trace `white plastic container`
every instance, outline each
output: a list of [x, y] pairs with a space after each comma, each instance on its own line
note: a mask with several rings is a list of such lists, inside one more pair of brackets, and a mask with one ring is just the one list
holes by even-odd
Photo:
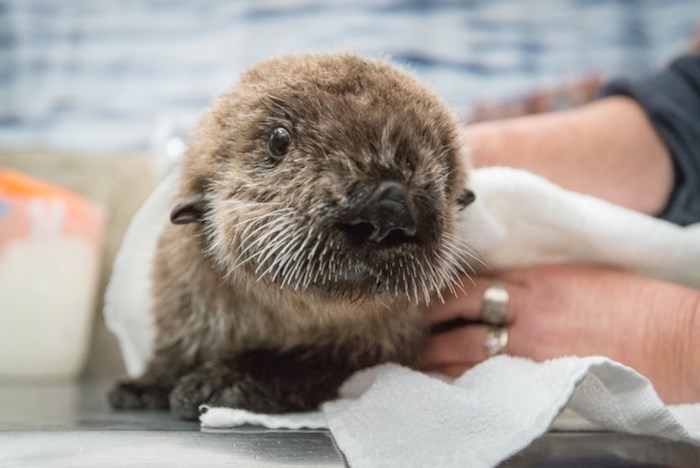
[[39, 378], [76, 378], [83, 367], [89, 343], [98, 284], [101, 247], [103, 235], [104, 218], [100, 208], [68, 191], [28, 177], [14, 171], [0, 170], [0, 379]]

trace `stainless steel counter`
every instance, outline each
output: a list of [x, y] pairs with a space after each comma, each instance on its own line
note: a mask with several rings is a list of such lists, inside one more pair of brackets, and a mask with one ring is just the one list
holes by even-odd
[[80, 384], [57, 383], [47, 384], [0, 384], [0, 467], [188, 467], [342, 467], [345, 463], [327, 431], [275, 431], [252, 427], [209, 433], [200, 432], [199, 423], [177, 420], [167, 412], [111, 411], [106, 402], [107, 383], [84, 382]]
[[[199, 432], [199, 423], [179, 421], [164, 412], [112, 412], [106, 404], [105, 395], [109, 384], [85, 382], [80, 384], [57, 383], [47, 384], [0, 384], [0, 467], [159, 467], [333, 467], [345, 466], [343, 459], [328, 431], [280, 431], [251, 427], [215, 432]], [[585, 434], [549, 433], [502, 466], [700, 466], [700, 447], [647, 438], [608, 433]]]

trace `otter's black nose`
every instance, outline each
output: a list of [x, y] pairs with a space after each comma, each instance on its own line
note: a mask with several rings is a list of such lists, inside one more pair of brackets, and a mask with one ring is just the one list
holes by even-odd
[[383, 182], [363, 204], [362, 208], [347, 219], [340, 227], [356, 242], [370, 242], [378, 244], [398, 244], [415, 240], [416, 228], [416, 220], [413, 208], [406, 189], [403, 185], [396, 182]]

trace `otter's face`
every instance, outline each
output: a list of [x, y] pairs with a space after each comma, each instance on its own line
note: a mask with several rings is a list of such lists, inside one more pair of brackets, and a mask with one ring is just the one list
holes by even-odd
[[474, 198], [465, 188], [465, 166], [452, 117], [435, 96], [404, 73], [385, 64], [348, 55], [329, 56], [294, 56], [263, 63], [246, 73], [232, 91], [220, 98], [204, 121], [187, 157], [184, 172], [188, 201], [173, 211], [173, 222], [200, 221], [206, 237], [205, 247], [228, 276], [247, 275], [281, 288], [326, 295], [369, 295], [382, 292], [426, 302], [431, 294], [451, 285], [465, 272], [469, 250], [455, 235], [455, 213]]

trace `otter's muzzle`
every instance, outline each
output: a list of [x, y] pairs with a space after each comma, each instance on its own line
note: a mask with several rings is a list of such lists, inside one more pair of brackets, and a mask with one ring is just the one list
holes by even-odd
[[407, 189], [401, 184], [393, 181], [382, 183], [367, 200], [363, 202], [362, 208], [351, 215], [348, 220], [341, 224], [340, 228], [349, 235], [353, 241], [363, 243], [367, 242], [384, 245], [395, 245], [407, 242], [416, 242], [415, 236], [417, 225], [415, 213]]

